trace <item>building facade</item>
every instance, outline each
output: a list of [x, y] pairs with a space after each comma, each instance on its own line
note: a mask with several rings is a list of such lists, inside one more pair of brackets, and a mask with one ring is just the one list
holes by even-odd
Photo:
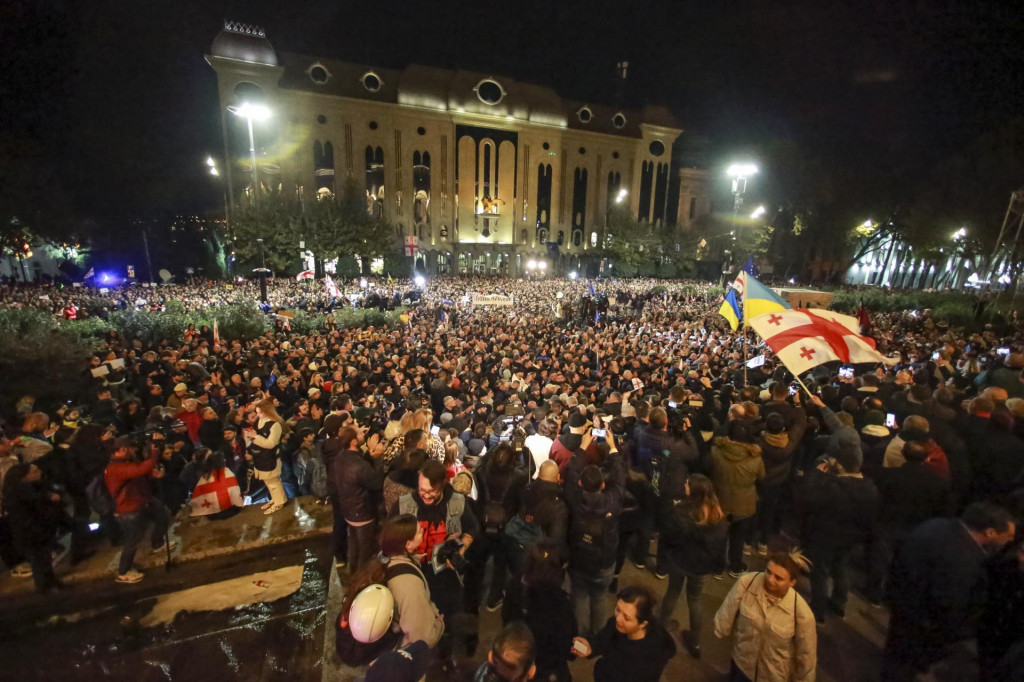
[[[212, 44], [206, 60], [217, 73], [229, 192], [235, 197], [251, 191], [257, 181], [263, 190], [293, 192], [304, 200], [347, 190], [365, 194], [368, 211], [384, 219], [407, 244], [414, 236], [423, 268], [430, 273], [522, 274], [530, 261], [544, 262], [551, 273], [594, 265], [596, 251], [608, 238], [607, 217], [617, 207], [659, 229], [686, 229], [711, 208], [708, 178], [704, 171], [672, 168], [672, 147], [683, 131], [665, 108], [623, 109], [598, 103], [565, 100], [549, 88], [495, 75], [412, 65], [397, 70], [276, 51], [261, 29], [228, 23]], [[230, 109], [255, 100], [265, 104], [273, 114], [264, 122], [252, 122], [257, 172], [252, 172], [246, 119], [232, 114]]]

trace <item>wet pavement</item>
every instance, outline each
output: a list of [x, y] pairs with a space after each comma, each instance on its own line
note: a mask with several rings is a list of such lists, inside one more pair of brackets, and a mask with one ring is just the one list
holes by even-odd
[[[59, 596], [35, 596], [26, 590], [31, 580], [11, 587], [9, 577], [0, 582], [0, 679], [26, 681], [74, 678], [88, 680], [147, 682], [151, 680], [230, 681], [348, 682], [361, 679], [365, 671], [343, 668], [333, 652], [333, 623], [344, 591], [328, 551], [329, 509], [325, 523], [322, 508], [308, 513], [301, 503], [274, 522], [295, 532], [269, 542], [267, 520], [260, 516], [237, 518], [231, 526], [182, 527], [178, 535], [195, 541], [182, 547], [186, 559], [168, 571], [154, 561], [143, 582], [133, 585], [115, 584], [109, 571], [95, 571], [96, 579], [80, 578]], [[820, 630], [818, 680], [876, 680], [888, 614], [852, 594], [845, 619], [832, 616]], [[682, 649], [668, 665], [663, 680], [723, 680], [729, 665], [730, 641], [716, 639], [710, 631], [703, 633], [703, 660], [694, 660]], [[489, 643], [501, 628], [500, 613], [479, 613], [480, 645], [469, 670], [484, 659]], [[703, 600], [708, 624], [734, 580], [726, 576], [722, 581], [706, 579]], [[627, 563], [619, 584], [644, 584], [660, 599], [668, 583]], [[593, 661], [572, 662], [573, 679], [585, 682], [592, 680]], [[685, 595], [674, 612], [680, 628], [686, 625]], [[116, 555], [110, 549], [94, 560], [99, 567]], [[762, 557], [747, 556], [752, 571], [763, 567]]]
[[[256, 559], [249, 554], [240, 561], [209, 561], [175, 570], [165, 576], [153, 576], [151, 588], [160, 594], [133, 599], [130, 593], [112, 603], [103, 590], [79, 595], [79, 599], [93, 596], [91, 607], [45, 622], [13, 628], [11, 620], [0, 644], [1, 678], [22, 681], [66, 679], [151, 681], [184, 680], [320, 682], [322, 675], [320, 660], [323, 650], [327, 578], [333, 567], [325, 547], [307, 547], [295, 543], [267, 548]], [[284, 588], [295, 590], [279, 598], [222, 609], [173, 613], [181, 605], [197, 608], [221, 607], [234, 596], [241, 602], [252, 601], [254, 592], [275, 590], [274, 578], [295, 580]], [[202, 585], [222, 596], [203, 605]], [[256, 587], [250, 578], [264, 584]]]

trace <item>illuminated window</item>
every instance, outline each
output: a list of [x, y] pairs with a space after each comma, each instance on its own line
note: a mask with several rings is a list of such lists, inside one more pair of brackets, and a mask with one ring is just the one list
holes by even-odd
[[622, 129], [626, 124], [626, 120], [625, 116], [621, 113], [616, 113], [612, 118], [613, 126], [617, 129]]
[[577, 115], [580, 121], [585, 124], [590, 122], [593, 116], [592, 112], [588, 107], [584, 106], [577, 111]]
[[372, 71], [367, 71], [360, 79], [360, 81], [366, 90], [372, 93], [376, 93], [381, 89], [383, 82], [379, 76]]
[[316, 85], [323, 85], [330, 79], [331, 75], [329, 71], [321, 64], [318, 63], [311, 66], [308, 72], [310, 78]]

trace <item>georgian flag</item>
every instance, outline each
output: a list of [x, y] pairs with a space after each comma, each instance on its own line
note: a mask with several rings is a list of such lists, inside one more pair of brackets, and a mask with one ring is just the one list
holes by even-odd
[[341, 296], [340, 292], [338, 288], [335, 283], [329, 275], [327, 275], [324, 280], [327, 293], [333, 298], [340, 298]]
[[201, 478], [193, 492], [190, 503], [192, 516], [203, 516], [217, 513], [233, 507], [243, 507], [244, 503], [236, 477], [229, 469], [223, 468], [219, 473]]
[[216, 317], [213, 322], [213, 327], [212, 331], [214, 344], [219, 346], [221, 342], [218, 324]]
[[305, 280], [310, 280], [314, 278], [314, 272], [311, 270], [305, 270], [296, 275], [296, 280], [297, 282]]
[[844, 363], [890, 363], [895, 362], [876, 351], [873, 339], [859, 335], [859, 324], [856, 318], [826, 310], [814, 309], [788, 309], [763, 314], [749, 320], [748, 325], [760, 335], [788, 369], [797, 376], [818, 365], [833, 361], [840, 361]]

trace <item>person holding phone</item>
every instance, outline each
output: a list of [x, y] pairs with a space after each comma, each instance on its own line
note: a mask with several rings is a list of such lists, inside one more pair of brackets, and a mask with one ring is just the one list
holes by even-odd
[[617, 682], [621, 680], [632, 680], [636, 682], [658, 682], [668, 662], [676, 653], [676, 645], [666, 630], [654, 618], [654, 598], [646, 588], [638, 586], [629, 586], [618, 592], [614, 616], [609, 619], [603, 628], [589, 639], [578, 637], [574, 638], [571, 652], [578, 657], [599, 657], [594, 669], [594, 682]]

